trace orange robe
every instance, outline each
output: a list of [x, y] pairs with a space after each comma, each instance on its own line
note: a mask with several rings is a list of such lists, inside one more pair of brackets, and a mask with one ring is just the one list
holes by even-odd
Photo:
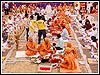
[[60, 4], [57, 9], [58, 10], [62, 10], [62, 6]]
[[65, 19], [68, 23], [71, 23], [71, 20], [69, 16], [66, 16]]
[[77, 57], [77, 52], [75, 48], [73, 46], [72, 48], [72, 43], [71, 42], [67, 42], [67, 46], [64, 52], [64, 53], [68, 52], [69, 47], [70, 49], [70, 50], [73, 54], [76, 59]]
[[53, 21], [52, 25], [53, 27], [57, 26], [57, 20]]
[[63, 16], [64, 18], [65, 14], [63, 10], [62, 9], [58, 14], [58, 16]]
[[71, 5], [69, 5], [69, 9], [72, 13], [74, 11], [73, 8], [73, 6]]
[[65, 4], [63, 7], [64, 12], [65, 11], [67, 6]]
[[64, 58], [64, 62], [60, 64], [60, 67], [65, 68], [70, 70], [74, 70], [77, 69], [77, 65], [75, 61], [76, 59], [76, 58], [73, 53], [73, 49], [69, 47], [73, 46], [70, 44], [72, 43], [68, 43], [69, 45], [70, 46], [66, 48], [65, 53], [66, 53]]
[[66, 3], [65, 4], [64, 2], [63, 9], [65, 12], [67, 8], [68, 10], [68, 5], [67, 7]]
[[38, 50], [41, 56], [43, 56], [47, 55], [47, 54], [52, 52], [52, 50], [50, 48], [50, 43], [48, 38], [45, 38], [44, 42], [43, 42], [39, 45]]
[[71, 52], [67, 53], [67, 54], [64, 58], [64, 63], [62, 63], [61, 62], [60, 67], [65, 68], [70, 70], [74, 70], [77, 69], [77, 64], [75, 63], [75, 59], [73, 55], [73, 53], [69, 53]]
[[33, 38], [31, 37], [28, 38], [29, 41], [28, 41], [26, 45], [26, 55], [29, 56], [35, 55], [36, 53], [35, 48], [36, 50], [36, 46], [35, 42], [31, 41], [30, 40]]

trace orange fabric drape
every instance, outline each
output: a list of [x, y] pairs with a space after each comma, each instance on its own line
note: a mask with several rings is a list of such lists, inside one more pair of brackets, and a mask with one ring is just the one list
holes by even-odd
[[59, 10], [62, 10], [62, 6], [60, 4], [57, 9], [57, 10], [61, 11]]
[[65, 13], [62, 9], [58, 14], [58, 16], [63, 16], [64, 18], [65, 14]]
[[65, 68], [70, 70], [74, 70], [77, 69], [77, 65], [75, 61], [77, 57], [77, 54], [75, 49], [73, 48], [71, 43], [69, 42], [68, 41], [67, 46], [64, 52], [65, 53], [64, 62], [65, 63], [62, 63], [61, 62], [60, 67]]
[[66, 55], [68, 51], [70, 48], [70, 50], [73, 54], [76, 59], [77, 57], [77, 52], [75, 48], [73, 46], [72, 48], [72, 43], [71, 42], [67, 42], [67, 46], [64, 52]]
[[72, 34], [71, 30], [69, 26], [69, 24], [64, 24], [64, 25], [68, 32], [69, 36], [72, 36]]
[[45, 38], [44, 42], [43, 42], [39, 45], [38, 50], [41, 56], [45, 56], [46, 55], [50, 52], [51, 52], [53, 51], [49, 48], [51, 48], [50, 45], [51, 47], [50, 42], [48, 38]]
[[26, 54], [27, 56], [31, 56], [35, 54], [36, 53], [35, 48], [36, 50], [36, 46], [35, 42], [30, 41], [32, 40], [32, 37], [29, 37], [28, 40], [29, 40], [26, 45]]
[[68, 53], [67, 56], [64, 57], [64, 59], [65, 63], [61, 63], [60, 66], [60, 67], [65, 68], [71, 70], [77, 69], [77, 66], [75, 62], [75, 59], [72, 53]]

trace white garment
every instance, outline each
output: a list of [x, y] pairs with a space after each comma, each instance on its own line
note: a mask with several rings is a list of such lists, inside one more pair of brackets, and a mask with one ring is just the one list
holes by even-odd
[[52, 11], [51, 5], [47, 5], [45, 10], [46, 12], [47, 13], [51, 13]]
[[61, 36], [58, 40], [57, 44], [56, 42], [56, 47], [64, 48], [64, 41]]
[[40, 13], [42, 14], [40, 15], [44, 15], [45, 13], [45, 9], [41, 9]]
[[34, 14], [34, 20], [37, 20], [37, 15], [35, 16]]
[[79, 13], [80, 6], [79, 8], [79, 6], [75, 6], [75, 9], [76, 11], [75, 12], [77, 16]]
[[94, 32], [94, 30], [91, 32], [89, 32], [90, 37], [93, 36], [97, 37], [95, 38], [98, 39], [98, 31], [96, 29]]
[[51, 5], [47, 5], [45, 10], [47, 17], [47, 21], [51, 16], [52, 10]]
[[87, 9], [88, 13], [90, 13], [90, 9], [92, 5], [92, 3], [88, 3], [87, 1]]
[[16, 21], [16, 25], [19, 25], [20, 21], [21, 20], [17, 17]]
[[67, 28], [64, 28], [61, 34], [61, 37], [64, 39], [62, 40], [66, 40], [69, 39], [69, 35], [67, 30], [65, 29]]
[[38, 13], [40, 13], [40, 8], [38, 6], [36, 9], [37, 14]]
[[8, 25], [12, 24], [13, 26], [14, 22], [11, 18], [11, 20], [9, 19], [8, 19], [7, 23]]
[[4, 44], [2, 40], [2, 44], [3, 48], [5, 46], [7, 46], [7, 40]]
[[20, 13], [21, 20], [23, 17], [25, 17], [23, 16], [25, 15]]
[[69, 16], [71, 16], [71, 12], [68, 10], [66, 10], [65, 14]]
[[52, 10], [52, 14], [51, 12], [52, 16], [55, 14], [57, 14], [57, 10], [56, 9]]
[[79, 5], [74, 7], [76, 8], [74, 9], [79, 10], [80, 8], [80, 3], [78, 2], [77, 4]]
[[35, 14], [36, 11], [34, 10], [32, 10], [32, 14]]

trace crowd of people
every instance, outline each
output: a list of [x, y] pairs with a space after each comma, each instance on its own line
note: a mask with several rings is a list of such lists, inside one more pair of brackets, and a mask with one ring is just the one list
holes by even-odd
[[[29, 6], [23, 5], [21, 5], [17, 7], [16, 4], [13, 4], [13, 6], [11, 14], [8, 18], [8, 20], [3, 19], [4, 16], [2, 16], [2, 39], [3, 43], [1, 44], [5, 44], [5, 42], [7, 46], [8, 42], [12, 43], [11, 42], [11, 36], [13, 40], [13, 42], [16, 42], [16, 48], [18, 51], [19, 38], [23, 31], [23, 30], [27, 31], [25, 33], [26, 39], [25, 37], [25, 41], [27, 41], [26, 46], [26, 55], [28, 56], [32, 56], [37, 54], [38, 52], [40, 55], [42, 59], [46, 58], [46, 55], [50, 54], [49, 58], [51, 61], [50, 61], [52, 64], [52, 61], [58, 62], [59, 61], [54, 61], [57, 59], [60, 59], [60, 67], [62, 67], [68, 69], [73, 70], [77, 68], [75, 61], [77, 58], [77, 52], [75, 48], [73, 46], [72, 48], [72, 43], [69, 42], [70, 37], [72, 37], [72, 32], [70, 26], [71, 26], [72, 18], [72, 14], [73, 14], [77, 15], [75, 21], [78, 25], [76, 26], [79, 28], [79, 32], [84, 36], [82, 36], [85, 41], [89, 41], [89, 46], [91, 42], [95, 42], [96, 43], [96, 47], [98, 50], [98, 29], [95, 24], [94, 22], [93, 24], [87, 16], [81, 13], [80, 15], [79, 11], [80, 13], [79, 8], [74, 8], [74, 6], [72, 4], [66, 5], [66, 1], [63, 6], [61, 2], [57, 7], [57, 5], [51, 6], [50, 3], [47, 3], [46, 7], [39, 7], [34, 4], [30, 4]], [[9, 7], [5, 2], [5, 15], [8, 15], [8, 7]], [[57, 54], [57, 50], [64, 50], [64, 54], [62, 55], [58, 53]], [[61, 58], [57, 58], [55, 59], [51, 56], [55, 55]], [[2, 51], [6, 50], [4, 49], [5, 45], [4, 46], [2, 45], [3, 49]], [[67, 45], [63, 44], [67, 41]], [[90, 13], [90, 11], [87, 12]], [[52, 37], [55, 36], [55, 38]], [[75, 5], [78, 6], [80, 5]], [[76, 12], [77, 10], [77, 14]], [[42, 37], [43, 35], [43, 39]], [[89, 10], [89, 7], [88, 8]], [[64, 60], [61, 60], [62, 59]]]

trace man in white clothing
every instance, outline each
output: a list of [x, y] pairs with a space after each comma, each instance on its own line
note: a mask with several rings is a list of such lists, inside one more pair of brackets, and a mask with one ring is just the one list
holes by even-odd
[[9, 16], [8, 19], [7, 24], [13, 26], [14, 22], [15, 21], [13, 21], [11, 16]]
[[62, 39], [64, 40], [68, 40], [69, 39], [69, 35], [67, 30], [64, 25], [63, 27], [62, 25], [62, 30], [63, 28], [61, 35]]
[[45, 14], [45, 10], [42, 6], [42, 8], [40, 12], [41, 15], [44, 15]]
[[57, 36], [58, 40], [56, 44], [56, 49], [59, 50], [63, 49], [64, 47], [64, 41], [59, 33]]
[[51, 3], [48, 3], [45, 9], [47, 17], [47, 20], [51, 17], [52, 9], [51, 5], [49, 4]]

